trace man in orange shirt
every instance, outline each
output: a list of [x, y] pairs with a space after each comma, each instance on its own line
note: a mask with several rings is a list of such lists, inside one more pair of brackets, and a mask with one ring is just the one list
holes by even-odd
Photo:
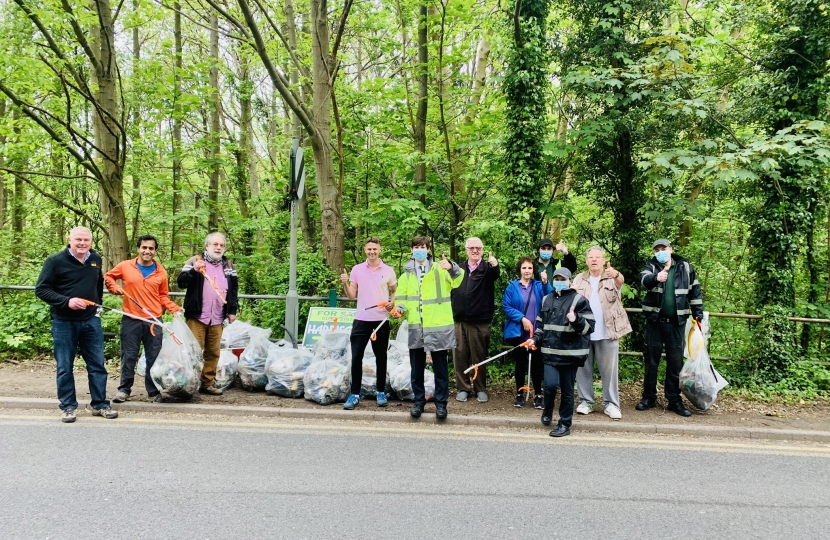
[[[168, 275], [164, 267], [156, 262], [154, 258], [158, 247], [156, 238], [150, 235], [144, 235], [137, 240], [138, 258], [123, 261], [105, 274], [104, 280], [109, 293], [121, 295], [125, 293], [133, 298], [155, 317], [160, 319], [165, 308], [176, 316], [180, 316], [183, 310], [169, 299]], [[134, 374], [140, 346], [143, 342], [146, 361], [145, 385], [150, 401], [161, 402], [163, 398], [149, 375], [151, 369], [161, 349], [163, 333], [162, 329], [156, 327], [151, 334], [151, 324], [123, 315], [120, 335], [121, 341], [121, 376], [118, 391], [112, 401], [116, 403], [121, 403], [129, 399], [134, 381]], [[139, 306], [125, 296], [122, 305], [122, 311], [144, 319], [150, 318]], [[122, 288], [117, 285], [116, 280], [121, 280]]]

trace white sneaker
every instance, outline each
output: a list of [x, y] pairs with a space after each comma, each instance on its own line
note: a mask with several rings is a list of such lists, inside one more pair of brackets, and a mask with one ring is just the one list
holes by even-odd
[[604, 413], [612, 419], [614, 420], [618, 420], [622, 418], [621, 411], [617, 406], [612, 404], [608, 404], [604, 409]]
[[591, 403], [582, 400], [576, 410], [577, 413], [583, 415], [587, 415], [592, 412], [593, 406]]

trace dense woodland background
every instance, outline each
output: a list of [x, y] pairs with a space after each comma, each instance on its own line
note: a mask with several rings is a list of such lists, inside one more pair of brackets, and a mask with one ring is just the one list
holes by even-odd
[[[825, 365], [830, 337], [820, 325], [788, 323], [788, 316], [830, 318], [828, 173], [830, 169], [830, 7], [821, 0], [678, 1], [522, 0], [341, 0], [121, 0], [0, 0], [0, 201], [0, 283], [33, 284], [45, 257], [61, 248], [72, 225], [87, 225], [108, 266], [131, 256], [134, 238], [148, 232], [161, 238], [160, 259], [173, 276], [211, 230], [226, 232], [244, 293], [284, 294], [287, 288], [289, 222], [288, 159], [292, 138], [299, 138], [307, 156], [307, 196], [297, 205], [301, 227], [300, 294], [325, 294], [343, 268], [361, 259], [362, 238], [380, 235], [386, 261], [400, 269], [413, 233], [432, 236], [436, 252], [463, 259], [463, 239], [476, 234], [503, 263], [505, 287], [517, 257], [532, 253], [539, 236], [565, 241], [583, 266], [583, 249], [599, 243], [628, 280], [627, 304], [637, 308], [641, 292], [635, 281], [655, 237], [667, 237], [697, 269], [708, 311], [763, 314], [763, 322], [719, 319], [713, 322], [712, 354], [734, 358], [717, 364], [734, 385], [757, 394], [815, 396], [830, 393], [830, 373]], [[26, 357], [49, 350], [48, 310], [29, 293], [4, 292], [0, 337], [1, 354]], [[285, 313], [279, 301], [243, 304], [243, 317], [276, 328]], [[623, 372], [638, 373], [637, 359], [629, 358]], [[639, 331], [622, 348], [639, 350]]]

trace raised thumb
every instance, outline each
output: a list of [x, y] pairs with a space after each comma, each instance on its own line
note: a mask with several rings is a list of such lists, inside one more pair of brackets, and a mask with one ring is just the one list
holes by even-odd
[[442, 254], [442, 260], [446, 260], [446, 255], [444, 254]]

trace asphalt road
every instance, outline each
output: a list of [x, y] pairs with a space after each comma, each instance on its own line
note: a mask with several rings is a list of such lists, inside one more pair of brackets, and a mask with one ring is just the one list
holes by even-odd
[[774, 443], [670, 437], [578, 434], [557, 441], [541, 430], [493, 430], [447, 426], [292, 421], [176, 415], [125, 414], [114, 422], [80, 413], [76, 424], [61, 425], [57, 413], [0, 410], [0, 539], [129, 539], [392, 538], [396, 540], [434, 538], [684, 538], [827, 538], [830, 530], [830, 448], [826, 445]]

